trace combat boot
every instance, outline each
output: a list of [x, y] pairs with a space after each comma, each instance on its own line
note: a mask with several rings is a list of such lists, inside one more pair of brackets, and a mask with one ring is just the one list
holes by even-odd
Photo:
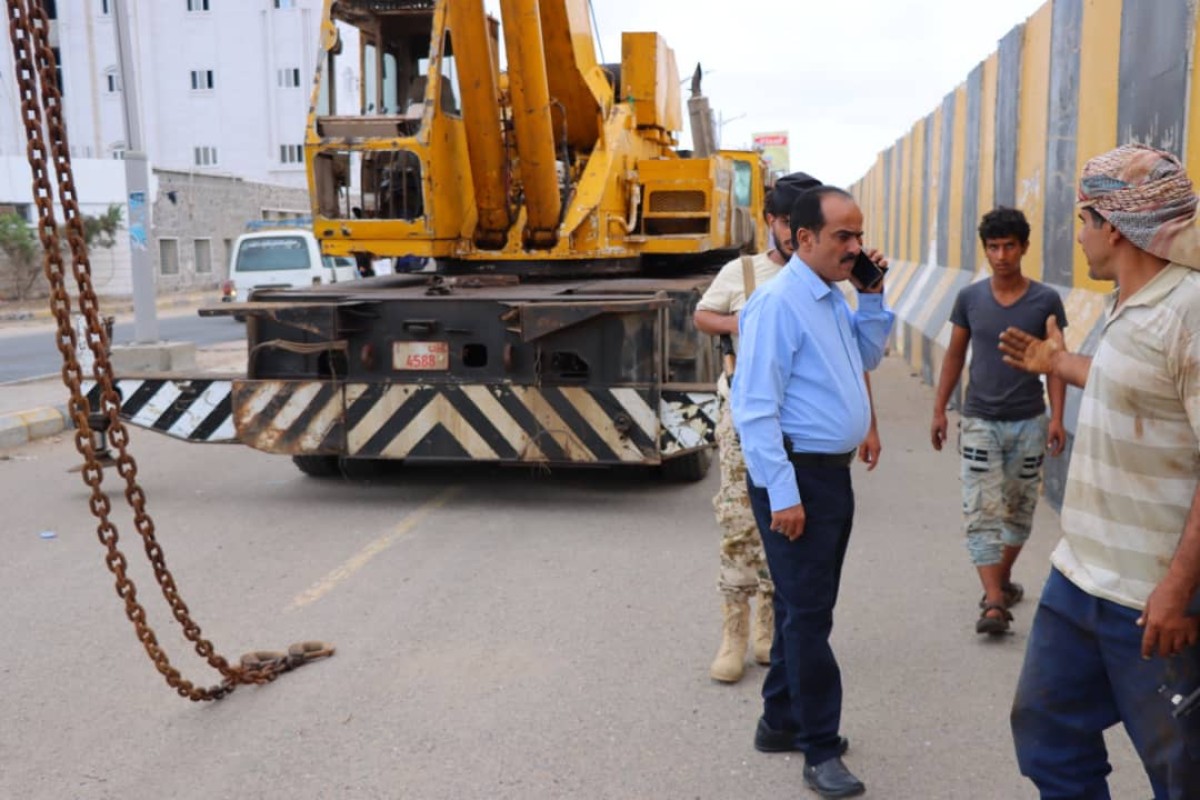
[[728, 683], [735, 683], [743, 677], [745, 656], [749, 642], [750, 626], [750, 610], [748, 597], [741, 595], [735, 598], [727, 597], [724, 606], [724, 617], [723, 638], [717, 655], [710, 668], [710, 675], [715, 680]]
[[759, 594], [753, 627], [752, 637], [753, 655], [756, 662], [761, 665], [769, 665], [771, 649], [774, 636], [774, 620], [773, 599], [771, 595]]

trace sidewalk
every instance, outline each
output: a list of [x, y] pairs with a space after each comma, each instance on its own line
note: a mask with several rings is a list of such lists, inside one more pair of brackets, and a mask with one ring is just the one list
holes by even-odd
[[[0, 322], [45, 322], [53, 319], [48, 297], [34, 300], [0, 302]], [[214, 305], [220, 302], [220, 290], [216, 286], [208, 288], [163, 294], [156, 297], [156, 307], [160, 310], [176, 308], [196, 308], [206, 305]], [[103, 315], [131, 314], [133, 310], [133, 301], [131, 297], [110, 297], [100, 296], [99, 307]], [[72, 309], [77, 310], [77, 303], [72, 292]]]

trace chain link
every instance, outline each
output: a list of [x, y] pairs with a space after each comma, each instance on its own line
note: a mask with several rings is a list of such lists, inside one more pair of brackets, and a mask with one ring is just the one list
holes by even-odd
[[[145, 650], [170, 687], [180, 695], [194, 701], [218, 700], [242, 684], [263, 684], [274, 680], [279, 674], [315, 659], [333, 654], [332, 647], [312, 642], [292, 646], [301, 654], [290, 658], [246, 659], [235, 667], [217, 653], [193, 619], [180, 594], [156, 537], [154, 523], [146, 508], [146, 496], [137, 481], [137, 463], [128, 451], [129, 433], [120, 415], [120, 400], [114, 385], [108, 342], [92, 282], [83, 224], [78, 205], [54, 54], [49, 45], [49, 20], [41, 0], [8, 0], [9, 22], [22, 115], [28, 140], [27, 152], [33, 180], [33, 193], [39, 216], [37, 231], [43, 250], [43, 269], [51, 289], [50, 305], [57, 325], [56, 343], [63, 359], [62, 378], [70, 394], [68, 409], [75, 426], [74, 445], [85, 461], [81, 476], [90, 489], [89, 508], [98, 521], [97, 536], [106, 549], [105, 563], [115, 578], [115, 588]], [[134, 513], [134, 523], [163, 595], [195, 652], [224, 678], [220, 684], [206, 688], [196, 686], [173, 667], [148, 623], [134, 583], [126, 573], [127, 561], [119, 546], [119, 532], [110, 519], [111, 501], [102, 487], [103, 471], [94, 446], [89, 404], [81, 389], [83, 377], [77, 356], [77, 336], [70, 320], [71, 304], [65, 284], [65, 267], [47, 166], [47, 138], [43, 132], [43, 112], [72, 261], [72, 273], [79, 290], [79, 308], [86, 324], [86, 342], [94, 355], [93, 376], [99, 389], [101, 411], [106, 419], [109, 442], [117, 448], [116, 467], [125, 484], [124, 495]]]

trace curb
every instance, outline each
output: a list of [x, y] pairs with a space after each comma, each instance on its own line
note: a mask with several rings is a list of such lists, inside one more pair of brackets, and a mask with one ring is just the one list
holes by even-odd
[[[199, 292], [182, 293], [178, 295], [167, 295], [157, 298], [155, 304], [158, 310], [173, 308], [199, 306], [219, 302], [219, 289], [213, 289]], [[0, 311], [0, 322], [16, 321], [48, 320], [54, 317], [48, 305], [33, 309], [25, 309], [10, 311]], [[101, 314], [133, 313], [132, 301], [123, 298], [105, 305], [104, 298], [100, 298]]]
[[[0, 413], [0, 450], [6, 450], [20, 447], [36, 440], [56, 435], [75, 428], [65, 404], [54, 406], [41, 406], [17, 412]], [[156, 299], [156, 308], [184, 307], [204, 305], [206, 297], [199, 293], [182, 293], [178, 295], [169, 295]], [[41, 308], [6, 312], [0, 311], [0, 321], [48, 320], [53, 318], [49, 307]], [[114, 313], [127, 312], [133, 309], [129, 304], [115, 304], [101, 312]]]
[[25, 411], [6, 414], [0, 414], [0, 449], [17, 448], [38, 439], [56, 435], [74, 427], [64, 406], [44, 406]]

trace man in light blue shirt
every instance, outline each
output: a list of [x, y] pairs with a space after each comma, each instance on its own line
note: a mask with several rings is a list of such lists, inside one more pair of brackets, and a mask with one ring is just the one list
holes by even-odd
[[[801, 194], [788, 215], [796, 252], [777, 278], [754, 293], [740, 318], [741, 350], [731, 396], [732, 414], [746, 458], [750, 498], [775, 586], [776, 633], [763, 689], [764, 711], [755, 737], [758, 750], [801, 750], [805, 755], [804, 782], [824, 797], [851, 797], [866, 790], [841, 761], [848, 743], [839, 734], [842, 693], [840, 671], [828, 642], [841, 572], [853, 520], [854, 501], [849, 466], [870, 426], [871, 412], [863, 371], [875, 368], [881, 360], [895, 316], [883, 304], [883, 281], [868, 289], [859, 285], [858, 311], [852, 311], [835, 283], [849, 279], [862, 245], [863, 214], [849, 193], [833, 187], [820, 187]], [[876, 265], [887, 265], [879, 252], [867, 251]]]

